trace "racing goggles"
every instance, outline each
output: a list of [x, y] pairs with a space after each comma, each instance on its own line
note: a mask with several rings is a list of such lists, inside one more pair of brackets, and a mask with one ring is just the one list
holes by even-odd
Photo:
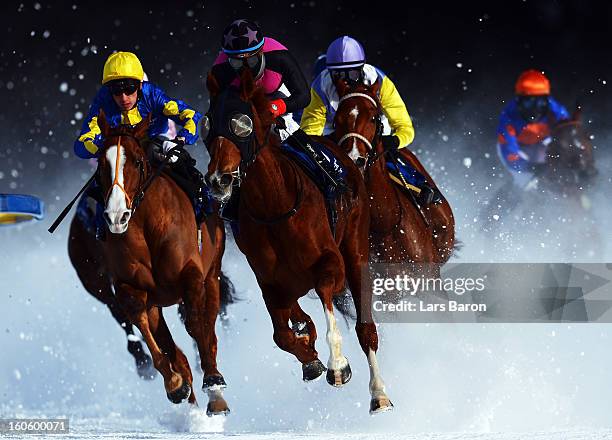
[[260, 60], [260, 54], [259, 53], [246, 57], [235, 58], [233, 57], [228, 57], [228, 61], [231, 67], [235, 70], [239, 70], [246, 65], [249, 69], [253, 69], [259, 64]]
[[115, 96], [120, 96], [123, 94], [129, 96], [135, 93], [139, 88], [140, 83], [135, 80], [115, 80], [108, 84], [111, 94]]
[[339, 80], [343, 80], [349, 83], [359, 83], [363, 82], [364, 78], [363, 68], [352, 68], [350, 69], [337, 69], [329, 70], [332, 81], [335, 82]]

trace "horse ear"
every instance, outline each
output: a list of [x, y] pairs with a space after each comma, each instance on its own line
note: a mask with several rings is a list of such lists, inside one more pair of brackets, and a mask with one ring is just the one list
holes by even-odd
[[106, 138], [109, 132], [109, 125], [106, 118], [105, 113], [103, 109], [100, 109], [100, 111], [97, 118], [97, 123], [103, 138]]
[[207, 76], [207, 80], [206, 82], [207, 88], [209, 92], [210, 97], [213, 98], [219, 94], [221, 89], [217, 79], [216, 78], [212, 73], [213, 72], [209, 72]]
[[344, 80], [343, 79], [339, 79], [334, 82], [339, 97], [343, 97], [344, 95], [348, 94], [350, 87], [348, 83]]
[[149, 127], [152, 120], [152, 112], [150, 112], [148, 116], [144, 119], [139, 122], [134, 128], [134, 136], [138, 139], [144, 139], [147, 135], [147, 131]]
[[254, 93], [255, 89], [255, 82], [251, 73], [250, 69], [242, 69], [241, 76], [240, 74], [241, 80], [241, 99], [246, 102], [250, 101]]

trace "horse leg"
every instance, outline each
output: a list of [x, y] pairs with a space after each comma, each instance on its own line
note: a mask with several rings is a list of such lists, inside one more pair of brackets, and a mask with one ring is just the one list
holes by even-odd
[[126, 333], [127, 343], [127, 348], [130, 353], [134, 357], [136, 365], [137, 372], [140, 377], [145, 380], [151, 380], [155, 378], [157, 374], [150, 356], [145, 351], [141, 341], [134, 333], [133, 326], [123, 311], [114, 298], [113, 298], [112, 302], [107, 305], [112, 315]]
[[[203, 373], [201, 366], [201, 359], [198, 346], [196, 341], [192, 337], [192, 342], [195, 354], [195, 368], [199, 373]], [[180, 302], [178, 306], [177, 311], [179, 318], [186, 328], [186, 313], [185, 306], [184, 302]]]
[[134, 336], [132, 324], [118, 305], [112, 289], [111, 282], [105, 269], [103, 256], [99, 244], [91, 234], [87, 232], [81, 221], [76, 216], [71, 223], [68, 245], [68, 251], [70, 259], [85, 290], [98, 300], [106, 305], [114, 318], [124, 330], [128, 341], [127, 346], [128, 350], [135, 360], [138, 375], [145, 380], [153, 379], [157, 372], [152, 366], [152, 359], [144, 350], [140, 341]]
[[181, 272], [181, 280], [184, 291], [184, 299], [186, 315], [186, 324], [187, 330], [197, 343], [201, 358], [201, 366], [204, 373], [204, 377], [202, 389], [208, 394], [207, 415], [228, 414], [229, 408], [223, 396], [222, 390], [226, 387], [226, 382], [217, 368], [216, 360], [217, 344], [215, 329], [216, 316], [219, 310], [219, 299], [218, 278], [215, 292], [214, 287], [214, 281], [209, 277], [205, 280], [200, 268], [190, 261]]
[[352, 374], [348, 360], [342, 353], [341, 347], [342, 343], [342, 338], [334, 315], [332, 297], [338, 285], [344, 283], [339, 283], [337, 279], [338, 273], [338, 267], [342, 267], [342, 262], [338, 260], [336, 254], [330, 254], [323, 256], [317, 264], [318, 268], [314, 273], [318, 275], [315, 286], [315, 290], [319, 297], [322, 303], [326, 318], [327, 330], [326, 337], [329, 348], [330, 354], [327, 365], [327, 373], [326, 378], [328, 383], [333, 386], [339, 387], [347, 383], [351, 379]]
[[298, 339], [303, 338], [314, 350], [317, 336], [317, 333], [315, 325], [310, 316], [304, 312], [297, 300], [291, 310], [291, 314], [290, 318], [291, 322], [291, 328]]
[[378, 336], [376, 326], [373, 320], [371, 305], [371, 292], [368, 290], [362, 290], [362, 271], [367, 270], [367, 266], [361, 263], [358, 258], [351, 258], [352, 254], [345, 254], [347, 282], [349, 286], [355, 305], [357, 318], [355, 330], [361, 347], [367, 358], [370, 372], [369, 390], [371, 395], [370, 408], [370, 414], [374, 414], [392, 409], [393, 405], [385, 391], [385, 385], [381, 375], [376, 355], [378, 347]]
[[341, 245], [341, 250], [344, 260], [347, 283], [354, 301], [356, 313], [356, 324], [355, 329], [360, 345], [368, 360], [370, 375], [369, 390], [371, 395], [370, 408], [370, 415], [392, 409], [393, 405], [385, 392], [385, 385], [380, 373], [376, 353], [378, 346], [378, 336], [372, 313], [372, 295], [368, 282], [365, 290], [363, 284], [363, 275], [368, 274], [367, 249], [367, 241], [358, 239], [363, 236], [363, 224], [359, 224], [354, 231], [354, 236], [345, 238]]
[[163, 311], [161, 307], [152, 307], [147, 310], [147, 315], [150, 329], [153, 336], [163, 352], [170, 360], [173, 370], [179, 373], [183, 379], [183, 383], [189, 386], [190, 393], [187, 401], [191, 404], [197, 404], [192, 384], [193, 380], [192, 372], [187, 359], [183, 352], [176, 344], [173, 339], [163, 315]]
[[155, 368], [161, 373], [164, 379], [164, 385], [168, 399], [174, 403], [179, 403], [189, 397], [191, 390], [180, 374], [173, 369], [169, 358], [161, 349], [154, 337], [150, 328], [147, 310], [147, 295], [146, 291], [136, 289], [125, 283], [117, 283], [116, 289], [120, 304], [133, 324], [137, 326], [143, 337], [151, 354]]
[[447, 262], [451, 256], [455, 245], [455, 231], [453, 214], [450, 205], [444, 198], [442, 203], [427, 207], [432, 223], [432, 229], [434, 245], [437, 256], [435, 263], [443, 264]]
[[[262, 290], [264, 300], [272, 321], [273, 327], [273, 339], [279, 348], [294, 355], [302, 364], [303, 381], [311, 381], [319, 378], [325, 370], [324, 366], [318, 358], [318, 354], [312, 343], [312, 345], [304, 338], [299, 338], [289, 326], [289, 320], [292, 315], [292, 311], [297, 301], [291, 304], [276, 292], [278, 290], [271, 286], [260, 286]], [[280, 297], [284, 299], [279, 301]]]

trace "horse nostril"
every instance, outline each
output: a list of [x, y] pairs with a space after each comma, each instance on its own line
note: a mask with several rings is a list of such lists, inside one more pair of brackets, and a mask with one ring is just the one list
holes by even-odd
[[104, 219], [107, 223], [108, 224], [110, 225], [112, 222], [108, 213], [106, 212], [104, 212], [103, 215]]
[[125, 224], [129, 221], [130, 215], [129, 211], [125, 211], [127, 212], [124, 212], [120, 220], [121, 224]]
[[204, 180], [207, 186], [212, 186], [211, 177], [209, 174], [206, 174], [204, 178]]
[[232, 174], [225, 173], [227, 174], [223, 174], [219, 180], [219, 185], [224, 188], [227, 187], [232, 184], [233, 178], [231, 175]]
[[362, 168], [366, 165], [366, 159], [363, 157], [358, 157], [355, 162], [357, 166], [357, 167]]

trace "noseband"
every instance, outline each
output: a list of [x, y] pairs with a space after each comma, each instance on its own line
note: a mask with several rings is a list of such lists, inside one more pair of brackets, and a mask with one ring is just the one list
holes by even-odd
[[376, 133], [371, 141], [361, 134], [356, 132], [351, 132], [347, 133], [340, 138], [338, 142], [338, 146], [342, 146], [345, 141], [351, 138], [357, 139], [363, 142], [368, 148], [368, 155], [366, 165], [366, 170], [379, 158], [382, 153], [376, 153], [375, 148], [382, 133], [383, 125], [382, 127], [381, 113], [378, 102], [371, 96], [367, 94], [359, 92], [352, 92], [354, 93], [349, 93], [340, 98], [338, 105], [338, 109], [341, 103], [348, 99], [356, 97], [365, 98], [373, 104], [377, 110], [376, 121]]

